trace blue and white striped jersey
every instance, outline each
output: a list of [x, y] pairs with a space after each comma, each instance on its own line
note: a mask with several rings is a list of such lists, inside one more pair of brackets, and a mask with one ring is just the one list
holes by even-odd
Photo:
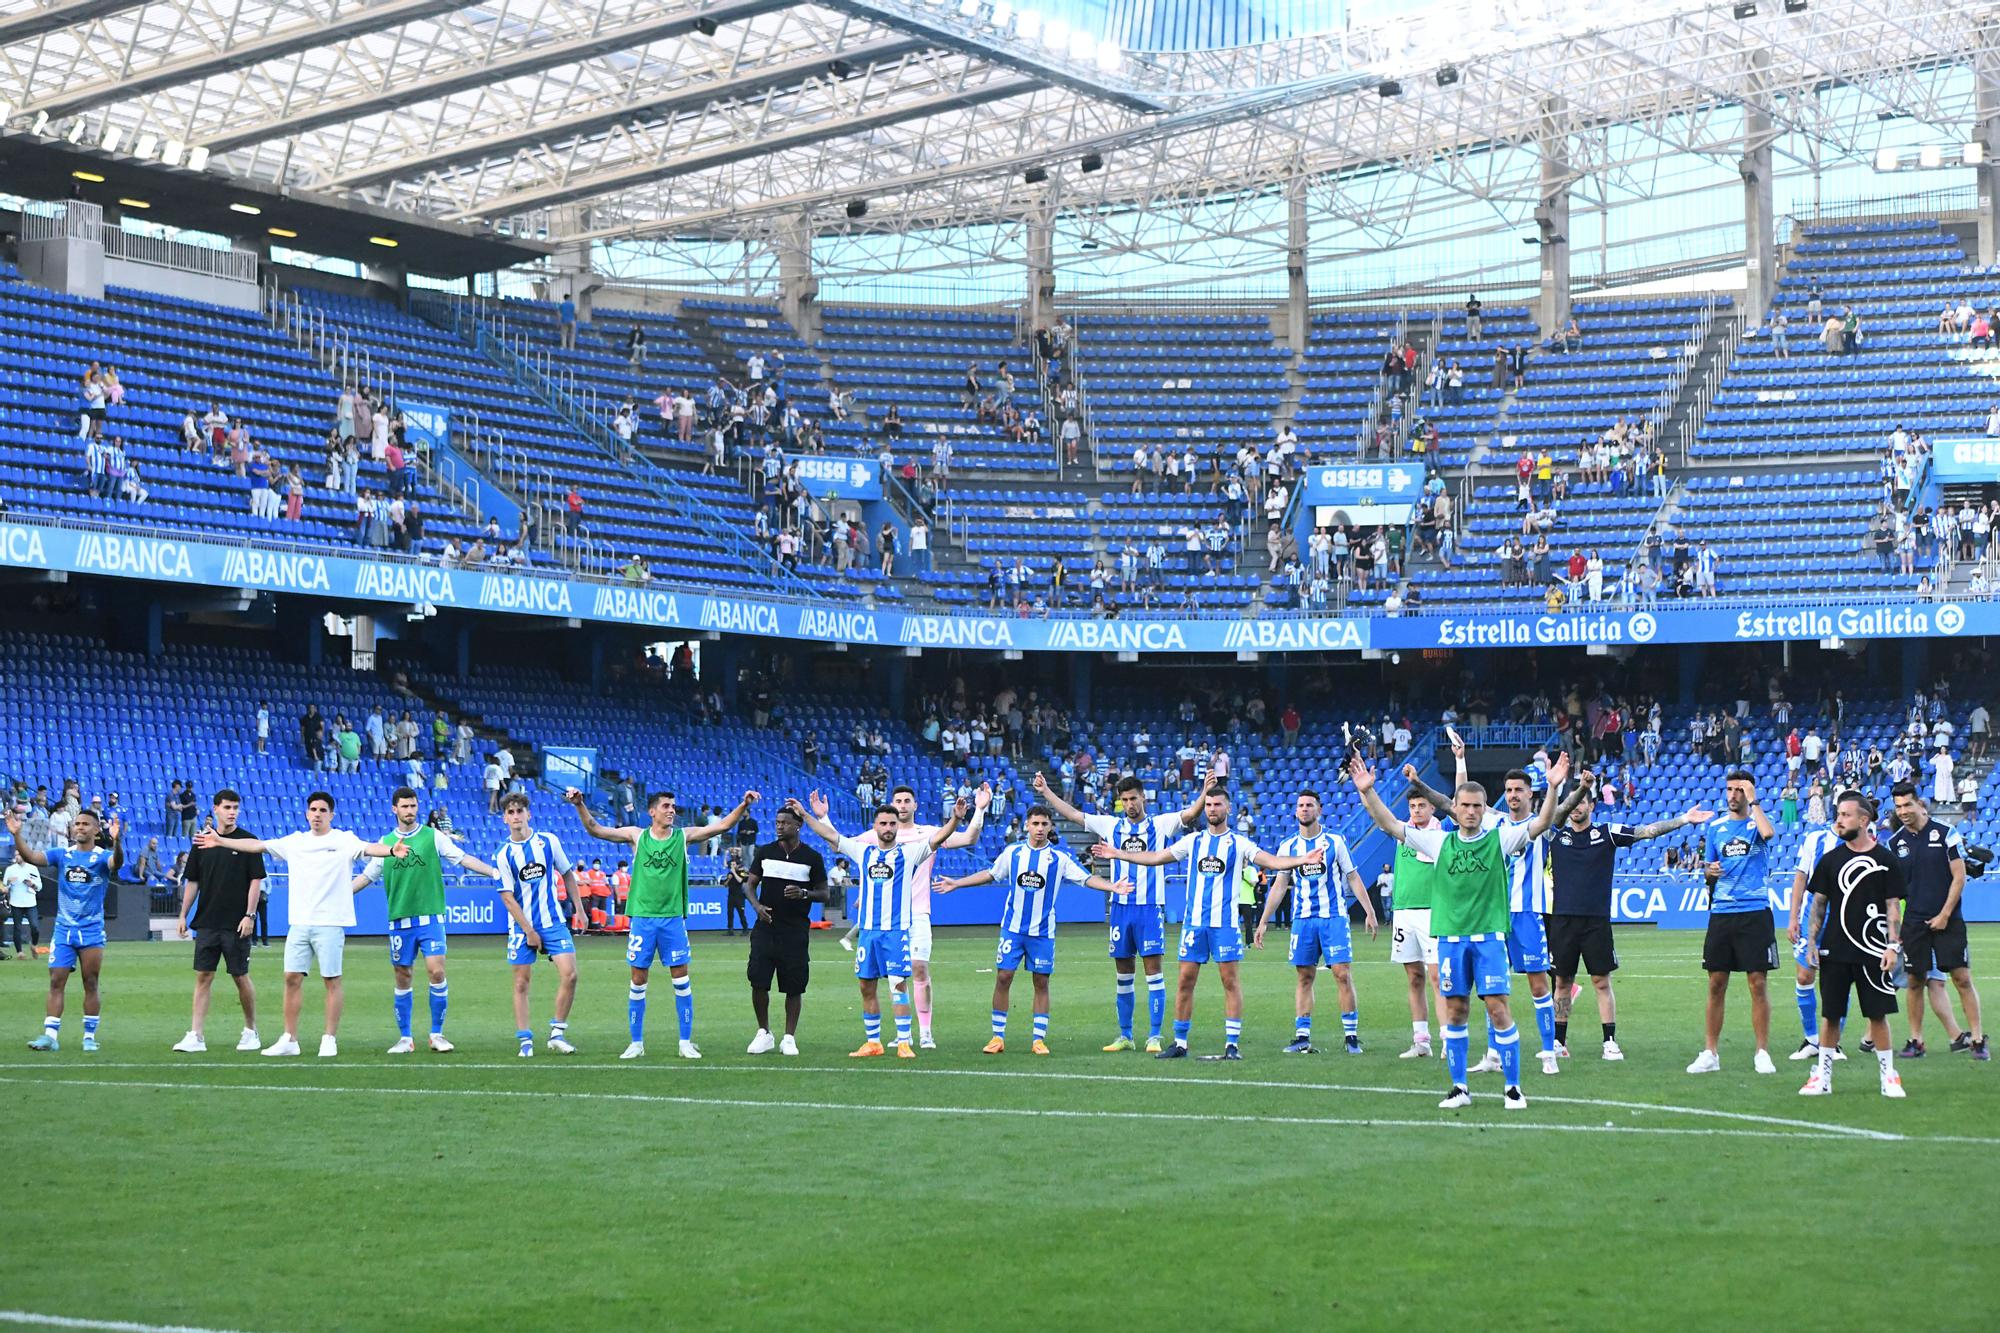
[[915, 871], [931, 857], [933, 849], [929, 841], [913, 841], [884, 848], [872, 833], [863, 837], [841, 837], [836, 850], [851, 859], [857, 868], [855, 896], [858, 900], [857, 927], [864, 931], [909, 930], [913, 921], [912, 886]]
[[[1509, 858], [1509, 911], [1515, 913], [1530, 911], [1546, 916], [1552, 909], [1550, 880], [1547, 872], [1548, 836], [1545, 832], [1527, 841], [1520, 850]], [[1482, 830], [1498, 827], [1525, 827], [1535, 819], [1535, 813], [1518, 820], [1499, 808], [1489, 808], [1482, 824]]]
[[1008, 896], [999, 922], [1003, 930], [1033, 937], [1052, 937], [1056, 932], [1056, 909], [1058, 890], [1064, 881], [1083, 883], [1089, 874], [1067, 851], [1052, 845], [1035, 848], [1023, 842], [1004, 849], [991, 867], [995, 883], [1006, 889]]
[[1250, 839], [1234, 833], [1217, 834], [1205, 831], [1183, 835], [1167, 849], [1186, 865], [1186, 894], [1182, 924], [1189, 928], [1218, 928], [1238, 926], [1236, 895], [1239, 880], [1259, 849]]
[[500, 890], [514, 894], [531, 926], [538, 932], [569, 924], [569, 914], [556, 895], [560, 876], [572, 869], [572, 862], [556, 834], [533, 831], [525, 840], [516, 841], [511, 837], [501, 844], [493, 863], [500, 871]]
[[1829, 827], [1808, 831], [1801, 840], [1796, 869], [1809, 879], [1819, 860], [1834, 847], [1840, 845], [1840, 837]]
[[[1187, 831], [1178, 811], [1136, 819], [1104, 814], [1085, 816], [1083, 823], [1088, 832], [1113, 847], [1129, 851], [1155, 851], [1163, 849]], [[1110, 877], [1114, 882], [1135, 884], [1136, 888], [1116, 901], [1141, 906], [1165, 906], [1168, 872], [1166, 866], [1145, 866], [1114, 860]]]
[[1343, 836], [1323, 830], [1311, 839], [1297, 833], [1280, 844], [1277, 854], [1284, 857], [1304, 856], [1318, 849], [1325, 853], [1324, 863], [1284, 872], [1290, 879], [1294, 918], [1344, 917], [1347, 909], [1345, 890], [1347, 876], [1356, 871]]

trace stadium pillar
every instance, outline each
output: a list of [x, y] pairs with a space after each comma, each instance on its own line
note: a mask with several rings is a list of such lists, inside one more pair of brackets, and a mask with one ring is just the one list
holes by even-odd
[[1070, 677], [1072, 708], [1077, 714], [1088, 715], [1091, 711], [1091, 691], [1094, 657], [1087, 653], [1077, 653], [1070, 656]]
[[1678, 705], [1684, 708], [1694, 706], [1698, 700], [1698, 692], [1706, 645], [1696, 643], [1682, 645], [1678, 652], [1678, 676], [1677, 699]]
[[1982, 164], [1976, 168], [1979, 265], [1990, 266], [2000, 262], [2000, 163], [1995, 160], [2000, 151], [2000, 18], [1988, 17], [1978, 24], [1979, 41], [1974, 54], [1975, 95], [1975, 124], [1972, 139], [1985, 149]]
[[879, 659], [884, 664], [884, 680], [887, 696], [887, 707], [893, 715], [901, 716], [905, 714], [908, 681], [907, 658], [899, 654], [893, 654]]
[[1540, 260], [1540, 291], [1538, 321], [1543, 339], [1553, 336], [1569, 318], [1571, 310], [1570, 226], [1569, 159], [1566, 133], [1559, 128], [1566, 102], [1560, 97], [1550, 97], [1543, 105], [1544, 123], [1540, 141], [1540, 197], [1534, 211]]
[[1310, 300], [1306, 269], [1309, 235], [1305, 174], [1295, 170], [1287, 181], [1286, 192], [1287, 210], [1287, 272], [1288, 276], [1287, 331], [1288, 345], [1295, 354], [1303, 355], [1307, 348], [1310, 328]]
[[1027, 281], [1026, 306], [1030, 330], [1039, 330], [1053, 323], [1055, 315], [1055, 274], [1052, 211], [1045, 206], [1035, 211], [1028, 217], [1026, 235], [1026, 273]]
[[1930, 678], [1929, 667], [1929, 643], [1926, 639], [1912, 639], [1901, 640], [1900, 669], [1902, 695], [1906, 700], [1919, 690], [1928, 690]]
[[[574, 299], [579, 324], [590, 324], [593, 292], [602, 284], [592, 270], [592, 247], [589, 241], [567, 241], [556, 245], [554, 252], [555, 267], [558, 275], [550, 293], [550, 300], [559, 302], [566, 292]], [[587, 229], [591, 221], [589, 209], [580, 207], [557, 209], [557, 224], [565, 235]]]
[[323, 622], [326, 607], [305, 599], [294, 597], [283, 597], [277, 601], [276, 636], [281, 651], [296, 652], [296, 659], [307, 667], [316, 668], [322, 665], [325, 632]]
[[782, 314], [807, 344], [817, 344], [820, 336], [818, 301], [819, 285], [812, 269], [812, 245], [814, 234], [809, 214], [802, 213], [784, 221], [780, 228], [775, 246], [779, 276]]
[[399, 265], [370, 262], [362, 265], [362, 275], [365, 281], [388, 288], [399, 301], [405, 296], [407, 272]]
[[1769, 53], [1761, 50], [1752, 53], [1744, 111], [1743, 153], [1738, 166], [1743, 185], [1746, 251], [1745, 323], [1753, 330], [1765, 320], [1776, 279], [1776, 234], [1773, 214], [1772, 119], [1768, 102]]
[[473, 652], [473, 633], [470, 625], [461, 625], [454, 630], [452, 646], [453, 651], [452, 664], [454, 679], [464, 682], [470, 678]]

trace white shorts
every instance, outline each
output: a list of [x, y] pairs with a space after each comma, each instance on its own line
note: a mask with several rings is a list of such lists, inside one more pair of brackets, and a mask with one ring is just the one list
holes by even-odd
[[912, 962], [929, 962], [932, 952], [932, 936], [931, 919], [929, 913], [915, 913], [913, 917], [912, 927], [910, 931], [910, 947]]
[[1394, 910], [1392, 916], [1392, 946], [1391, 961], [1399, 963], [1419, 963], [1436, 967], [1438, 960], [1436, 943], [1430, 933], [1430, 909], [1399, 909]]
[[293, 925], [287, 932], [284, 953], [284, 970], [289, 973], [304, 974], [312, 970], [315, 962], [320, 976], [325, 979], [338, 978], [342, 973], [346, 930], [338, 926]]

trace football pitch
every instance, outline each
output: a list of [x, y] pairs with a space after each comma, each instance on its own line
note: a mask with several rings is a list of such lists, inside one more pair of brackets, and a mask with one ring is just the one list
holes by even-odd
[[[1336, 1319], [1369, 1327], [1872, 1327], [1903, 1309], [1933, 1328], [1991, 1328], [1989, 1279], [2000, 1241], [2000, 1066], [1950, 1054], [1933, 1016], [1929, 1058], [1901, 1064], [1908, 1100], [1881, 1099], [1870, 1058], [1839, 1064], [1835, 1096], [1805, 1100], [1789, 965], [1772, 977], [1774, 1078], [1752, 1073], [1747, 996], [1734, 991], [1718, 1075], [1683, 1073], [1700, 1044], [1699, 936], [1628, 927], [1619, 936], [1620, 1064], [1601, 1062], [1593, 997], [1579, 996], [1563, 1073], [1545, 1077], [1524, 1057], [1527, 1111], [1502, 1111], [1498, 1075], [1473, 1075], [1474, 1107], [1443, 1113], [1441, 1064], [1396, 1058], [1411, 1037], [1400, 967], [1359, 934], [1363, 1056], [1342, 1055], [1333, 978], [1320, 974], [1316, 1057], [1290, 1057], [1293, 976], [1278, 935], [1245, 962], [1245, 1061], [1227, 1065], [1100, 1053], [1116, 1027], [1101, 928], [1065, 927], [1057, 955], [1050, 1057], [1028, 1055], [1029, 986], [1018, 978], [1008, 1052], [986, 1057], [994, 932], [941, 929], [934, 962], [939, 1049], [914, 1062], [846, 1059], [862, 1035], [850, 957], [819, 932], [797, 1058], [743, 1053], [752, 1031], [740, 938], [698, 936], [694, 969], [699, 1064], [676, 1058], [671, 990], [654, 977], [647, 1060], [625, 1064], [625, 974], [619, 940], [585, 941], [571, 1056], [518, 1057], [498, 938], [455, 939], [450, 956], [452, 1054], [391, 1057], [390, 970], [379, 940], [350, 944], [341, 1058], [316, 1060], [321, 983], [309, 978], [299, 1060], [233, 1052], [241, 1012], [219, 976], [204, 1056], [171, 1053], [188, 1022], [190, 943], [115, 945], [106, 953], [102, 1050], [82, 1054], [80, 992], [74, 979], [60, 1053], [32, 1055], [46, 981], [41, 964], [0, 963], [0, 1091], [14, 1176], [0, 1226], [0, 1323], [77, 1320], [235, 1330], [535, 1328], [1320, 1327]], [[1194, 1053], [1221, 1049], [1221, 989], [1209, 969], [1196, 998]], [[254, 954], [264, 1039], [280, 1032], [278, 949]], [[539, 972], [532, 1022], [545, 1036], [555, 976]], [[1974, 927], [1974, 958], [1993, 957], [2000, 927]], [[1525, 999], [1518, 1008], [1525, 1057], [1537, 1044]]]

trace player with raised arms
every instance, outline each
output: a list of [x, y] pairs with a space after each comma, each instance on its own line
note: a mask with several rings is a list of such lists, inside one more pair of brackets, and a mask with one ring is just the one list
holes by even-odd
[[447, 950], [444, 863], [470, 869], [489, 878], [499, 878], [499, 870], [464, 851], [449, 835], [420, 820], [418, 794], [411, 787], [398, 787], [391, 797], [397, 828], [381, 840], [383, 847], [408, 846], [408, 856], [371, 859], [350, 885], [355, 894], [379, 879], [384, 883], [389, 932], [388, 941], [394, 981], [393, 1005], [399, 1036], [387, 1053], [408, 1054], [416, 1049], [412, 1038], [413, 972], [416, 959], [422, 957], [427, 976], [430, 1018], [429, 1049], [446, 1054], [455, 1048], [443, 1035], [449, 995], [445, 964]]
[[995, 882], [1005, 886], [1008, 896], [1002, 911], [991, 1016], [991, 1037], [983, 1051], [990, 1055], [1004, 1052], [1012, 985], [1016, 972], [1025, 964], [1031, 975], [1033, 990], [1033, 1055], [1049, 1055], [1047, 1040], [1050, 1015], [1050, 979], [1054, 964], [1058, 893], [1063, 883], [1073, 883], [1114, 895], [1130, 891], [1128, 887], [1089, 873], [1066, 851], [1050, 841], [1055, 815], [1047, 805], [1031, 806], [1024, 822], [1025, 841], [1005, 848], [990, 868], [959, 878], [941, 877], [933, 883], [938, 894]]
[[1295, 1036], [1285, 1053], [1317, 1053], [1310, 1040], [1316, 976], [1320, 964], [1330, 965], [1337, 986], [1346, 1054], [1363, 1053], [1358, 1030], [1358, 1005], [1351, 973], [1352, 945], [1343, 884], [1362, 906], [1371, 940], [1379, 929], [1376, 907], [1355, 868], [1344, 837], [1321, 828], [1321, 802], [1316, 791], [1306, 790], [1297, 795], [1294, 809], [1299, 831], [1279, 845], [1280, 857], [1302, 857], [1315, 849], [1325, 854], [1322, 862], [1279, 873], [1268, 897], [1252, 943], [1261, 950], [1269, 924], [1298, 879], [1288, 958], [1297, 971], [1295, 994]]
[[645, 1056], [644, 1029], [649, 971], [655, 960], [666, 962], [672, 977], [679, 1034], [678, 1054], [685, 1059], [701, 1059], [701, 1053], [693, 1040], [693, 998], [689, 968], [691, 949], [686, 928], [688, 849], [732, 829], [760, 797], [755, 790], [746, 791], [733, 809], [714, 822], [685, 831], [675, 826], [677, 803], [673, 791], [654, 792], [647, 800], [648, 826], [608, 827], [597, 822], [579, 789], [568, 788], [564, 796], [576, 809], [586, 832], [597, 839], [633, 846], [632, 886], [627, 906], [629, 925], [627, 960], [631, 972], [628, 1005], [629, 1044], [619, 1058], [629, 1060]]
[[[530, 1023], [530, 990], [538, 955], [548, 957], [557, 969], [558, 985], [546, 1048], [559, 1055], [575, 1053], [566, 1033], [578, 979], [573, 931], [584, 931], [589, 921], [581, 907], [576, 869], [556, 834], [533, 830], [529, 797], [517, 791], [503, 799], [502, 811], [509, 835], [496, 852], [502, 904], [510, 920], [506, 954], [513, 970], [513, 1004], [519, 1057], [532, 1058], [535, 1038]], [[557, 890], [567, 890], [566, 900]]]
[[1488, 824], [1485, 788], [1474, 782], [1461, 783], [1451, 804], [1455, 830], [1414, 828], [1397, 819], [1376, 793], [1373, 771], [1359, 755], [1350, 756], [1349, 775], [1370, 817], [1386, 834], [1431, 858], [1437, 867], [1432, 886], [1432, 928], [1438, 951], [1439, 987], [1444, 1003], [1445, 1056], [1451, 1085], [1440, 1109], [1457, 1109], [1471, 1105], [1467, 1082], [1469, 996], [1479, 994], [1492, 1023], [1505, 1086], [1502, 1105], [1511, 1110], [1527, 1106], [1519, 1085], [1519, 1035], [1508, 1006], [1510, 960], [1505, 939], [1510, 917], [1508, 862], [1556, 822], [1556, 792], [1569, 773], [1569, 757], [1564, 753], [1552, 766], [1540, 811], [1529, 822]]
[[[856, 864], [859, 911], [854, 915], [858, 933], [854, 953], [863, 1011], [864, 1043], [849, 1055], [852, 1059], [884, 1056], [878, 984], [882, 978], [907, 979], [911, 969], [910, 944], [914, 871], [930, 858], [970, 813], [971, 802], [960, 800], [948, 820], [922, 841], [898, 842], [898, 813], [892, 805], [877, 806], [869, 837], [841, 835], [828, 820], [828, 801], [817, 789], [809, 793], [810, 828]], [[895, 1017], [898, 1058], [915, 1059], [908, 1007], [897, 1005]]]
[[[1165, 912], [1168, 872], [1164, 867], [1113, 860], [1112, 879], [1130, 888], [1110, 904], [1109, 951], [1115, 975], [1115, 1002], [1119, 1036], [1103, 1048], [1108, 1053], [1134, 1050], [1135, 971], [1142, 965], [1147, 978], [1150, 1033], [1144, 1050], [1155, 1055], [1161, 1053], [1166, 994], [1162, 964], [1167, 938]], [[1116, 783], [1119, 814], [1084, 814], [1056, 794], [1040, 771], [1030, 780], [1037, 795], [1055, 814], [1079, 824], [1100, 841], [1132, 851], [1157, 851], [1181, 837], [1201, 813], [1202, 797], [1198, 796], [1184, 808], [1154, 816], [1147, 813], [1144, 782], [1131, 774]]]
[[1159, 851], [1131, 850], [1101, 842], [1092, 847], [1092, 856], [1151, 866], [1186, 863], [1186, 880], [1173, 1041], [1157, 1058], [1187, 1058], [1195, 991], [1202, 965], [1214, 961], [1223, 985], [1225, 1005], [1225, 1045], [1222, 1054], [1203, 1059], [1241, 1060], [1242, 996], [1237, 969], [1245, 948], [1236, 907], [1237, 882], [1251, 865], [1273, 872], [1324, 864], [1325, 852], [1319, 849], [1301, 856], [1284, 857], [1265, 852], [1249, 839], [1230, 830], [1231, 800], [1225, 787], [1213, 783], [1203, 794], [1204, 829], [1186, 834]]
[[49, 986], [42, 1034], [27, 1044], [35, 1051], [58, 1051], [68, 980], [73, 970], [81, 972], [84, 995], [83, 1051], [96, 1052], [101, 1008], [99, 980], [106, 938], [105, 899], [113, 877], [123, 864], [122, 821], [113, 817], [107, 824], [92, 807], [84, 807], [70, 819], [69, 844], [35, 851], [20, 841], [21, 811], [10, 806], [4, 824], [22, 860], [28, 865], [56, 871], [58, 908], [49, 961]]

